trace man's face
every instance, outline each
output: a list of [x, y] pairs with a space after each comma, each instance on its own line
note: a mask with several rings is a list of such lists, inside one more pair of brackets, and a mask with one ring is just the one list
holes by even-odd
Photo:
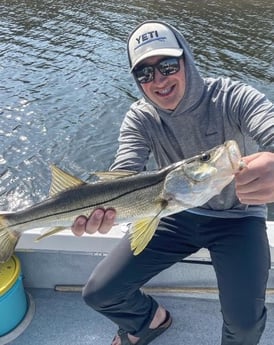
[[[149, 82], [140, 84], [144, 92], [151, 101], [159, 106], [160, 108], [168, 110], [174, 110], [177, 106], [181, 100], [184, 95], [185, 91], [185, 78], [184, 63], [182, 58], [179, 59], [180, 67], [179, 71], [173, 74], [166, 76], [162, 75], [156, 67], [154, 70], [154, 79]], [[155, 65], [167, 57], [161, 56], [154, 56], [156, 57], [151, 57], [144, 60], [138, 65], [142, 66], [146, 66]]]

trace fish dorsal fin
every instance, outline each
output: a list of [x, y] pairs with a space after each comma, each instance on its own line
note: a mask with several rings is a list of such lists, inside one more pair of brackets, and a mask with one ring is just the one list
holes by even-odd
[[101, 180], [110, 180], [122, 178], [131, 176], [137, 174], [137, 172], [136, 171], [124, 170], [115, 170], [113, 171], [100, 171], [93, 173]]
[[65, 190], [82, 185], [86, 184], [85, 182], [78, 178], [62, 170], [53, 164], [51, 167], [52, 175], [52, 180], [50, 190], [50, 196], [53, 196]]
[[141, 253], [145, 248], [150, 241], [154, 234], [158, 226], [160, 219], [157, 215], [152, 217], [148, 217], [134, 222], [132, 225], [130, 232], [130, 238], [131, 248], [133, 252], [134, 255], [137, 255]]

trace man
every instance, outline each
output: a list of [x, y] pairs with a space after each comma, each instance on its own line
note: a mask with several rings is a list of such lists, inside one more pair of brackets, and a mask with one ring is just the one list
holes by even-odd
[[[83, 296], [87, 304], [116, 323], [119, 329], [111, 345], [148, 344], [171, 325], [171, 315], [152, 298], [139, 290], [142, 285], [161, 271], [203, 247], [209, 248], [217, 279], [223, 318], [222, 345], [258, 345], [266, 320], [265, 293], [270, 261], [269, 247], [265, 228], [266, 210], [265, 203], [274, 202], [274, 111], [272, 103], [254, 88], [226, 78], [202, 78], [196, 67], [188, 45], [184, 38], [174, 27], [160, 21], [147, 21], [140, 25], [130, 34], [127, 45], [130, 69], [143, 97], [132, 105], [121, 126], [118, 151], [111, 169], [144, 170], [151, 152], [159, 168], [209, 149], [233, 138], [238, 142], [247, 167], [235, 176], [235, 182], [226, 187], [223, 192], [201, 207], [185, 211], [162, 219], [154, 236], [144, 251], [135, 257], [131, 252], [128, 235], [123, 238], [119, 244], [98, 266], [92, 274], [83, 291]], [[81, 215], [75, 222], [72, 228], [75, 235], [96, 232], [107, 233], [115, 221], [115, 210], [98, 209], [87, 219]]]

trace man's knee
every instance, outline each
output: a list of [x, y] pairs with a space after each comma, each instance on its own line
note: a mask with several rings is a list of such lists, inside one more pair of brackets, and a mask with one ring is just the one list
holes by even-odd
[[82, 296], [86, 304], [87, 304], [94, 309], [98, 311], [99, 311], [111, 302], [112, 301], [109, 301], [110, 296], [114, 296], [110, 292], [108, 286], [104, 286], [96, 277], [91, 277], [87, 283], [83, 288], [82, 292]]

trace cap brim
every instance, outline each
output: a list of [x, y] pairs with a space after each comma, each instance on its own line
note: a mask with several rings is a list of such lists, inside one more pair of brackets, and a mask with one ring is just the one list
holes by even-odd
[[147, 58], [155, 56], [167, 56], [178, 57], [182, 55], [183, 53], [183, 49], [170, 48], [166, 48], [164, 49], [155, 49], [144, 54], [138, 59], [135, 61], [130, 70], [132, 72], [133, 69], [142, 61]]

